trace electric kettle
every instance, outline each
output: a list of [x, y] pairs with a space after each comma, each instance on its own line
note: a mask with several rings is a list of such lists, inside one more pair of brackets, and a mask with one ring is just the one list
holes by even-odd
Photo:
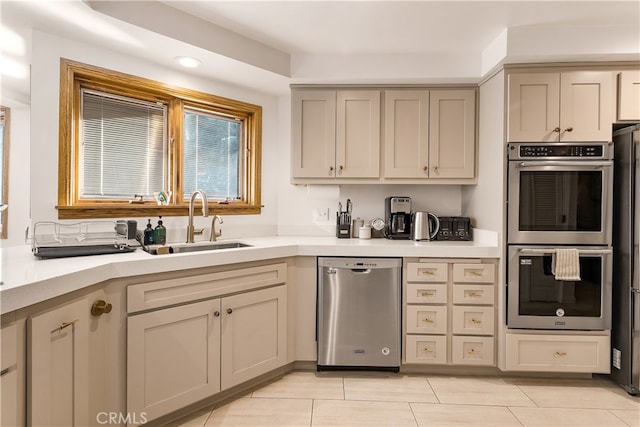
[[430, 212], [415, 212], [413, 215], [412, 222], [411, 239], [417, 241], [427, 241], [434, 240], [438, 232], [440, 224], [438, 217]]

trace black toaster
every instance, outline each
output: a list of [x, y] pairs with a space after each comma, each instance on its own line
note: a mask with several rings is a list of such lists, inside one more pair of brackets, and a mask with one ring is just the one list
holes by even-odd
[[470, 222], [470, 217], [439, 217], [440, 224], [439, 229], [435, 240], [450, 241], [472, 241], [472, 234]]

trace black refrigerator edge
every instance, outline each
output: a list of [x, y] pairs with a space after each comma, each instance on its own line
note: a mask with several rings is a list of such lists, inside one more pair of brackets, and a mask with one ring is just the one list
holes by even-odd
[[612, 327], [612, 356], [611, 379], [624, 388], [629, 394], [636, 395], [640, 394], [640, 257], [639, 249], [640, 231], [640, 123], [617, 130], [613, 133], [614, 153], [614, 196], [612, 226], [613, 224], [613, 286]]

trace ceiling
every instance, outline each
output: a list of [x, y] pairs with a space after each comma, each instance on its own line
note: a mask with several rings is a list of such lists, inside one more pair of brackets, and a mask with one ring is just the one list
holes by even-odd
[[202, 68], [189, 72], [268, 92], [285, 93], [290, 83], [406, 83], [435, 81], [458, 82], [477, 82], [488, 70], [504, 61], [640, 60], [640, 1], [620, 1], [257, 1], [91, 1], [1, 0], [0, 7], [2, 26], [2, 87], [4, 92], [28, 97], [28, 77], [19, 74], [30, 62], [31, 29], [135, 56], [164, 67], [176, 68], [172, 57], [180, 55], [197, 56], [202, 62]]

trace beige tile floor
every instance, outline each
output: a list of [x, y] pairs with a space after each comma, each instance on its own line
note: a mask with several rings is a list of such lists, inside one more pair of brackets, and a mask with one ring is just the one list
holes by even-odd
[[352, 373], [295, 371], [234, 400], [194, 413], [171, 425], [178, 427], [249, 426], [305, 426], [309, 427], [330, 426], [596, 426], [640, 426], [640, 397], [632, 397], [608, 380], [599, 377], [592, 379], [561, 379], [418, 375], [375, 373]]

